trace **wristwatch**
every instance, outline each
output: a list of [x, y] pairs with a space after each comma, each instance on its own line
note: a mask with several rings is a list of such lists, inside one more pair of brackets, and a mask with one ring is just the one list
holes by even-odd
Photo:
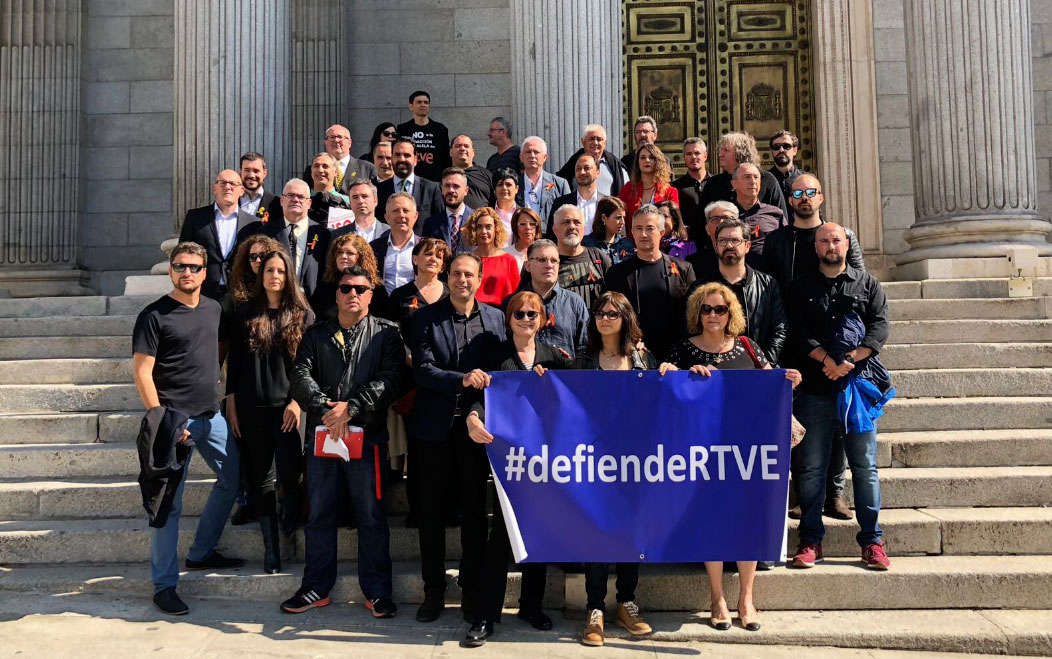
[[844, 357], [844, 361], [854, 364], [856, 363], [854, 358], [849, 355], [848, 355]]

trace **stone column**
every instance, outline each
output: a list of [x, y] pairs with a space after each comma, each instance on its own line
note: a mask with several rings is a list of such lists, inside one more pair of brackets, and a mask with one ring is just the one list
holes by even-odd
[[208, 203], [211, 198], [211, 182], [216, 173], [225, 168], [238, 169], [240, 155], [249, 149], [265, 155], [271, 176], [264, 187], [273, 191], [288, 168], [290, 90], [290, 0], [176, 0], [174, 20], [175, 30], [175, 144], [173, 190], [176, 229], [180, 225], [188, 209]]
[[78, 267], [78, 186], [81, 55], [81, 0], [0, 0], [0, 287], [16, 295], [73, 295], [87, 292], [85, 274]]
[[547, 140], [550, 158], [548, 168], [551, 172], [559, 168], [580, 146], [580, 140], [585, 124], [598, 123], [605, 127], [608, 135], [607, 150], [619, 156], [623, 152], [622, 123], [623, 108], [622, 67], [621, 2], [617, 0], [516, 0], [511, 3], [512, 27], [511, 44], [512, 60], [513, 114], [517, 143], [529, 135], [540, 135]]
[[906, 269], [921, 276], [993, 276], [989, 268], [961, 266], [952, 268], [926, 262], [939, 259], [1003, 258], [1011, 248], [1026, 245], [1036, 247], [1041, 255], [1052, 254], [1046, 236], [1052, 226], [1038, 215], [1032, 86], [1030, 0], [905, 0], [904, 7], [916, 221], [904, 236], [911, 248], [897, 258], [898, 265], [919, 264]]

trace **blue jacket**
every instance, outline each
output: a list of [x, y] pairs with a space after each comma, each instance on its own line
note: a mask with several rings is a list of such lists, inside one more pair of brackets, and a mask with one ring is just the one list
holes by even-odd
[[[546, 321], [537, 335], [537, 340], [562, 349], [569, 353], [571, 360], [576, 354], [585, 350], [587, 346], [587, 334], [590, 315], [586, 304], [581, 296], [556, 284], [543, 301], [545, 309]], [[518, 290], [532, 290], [527, 281]], [[510, 296], [502, 303], [505, 311]]]

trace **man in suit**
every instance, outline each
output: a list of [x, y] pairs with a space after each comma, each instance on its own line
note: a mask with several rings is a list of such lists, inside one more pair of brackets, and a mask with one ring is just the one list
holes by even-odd
[[308, 213], [312, 203], [310, 194], [311, 190], [304, 180], [293, 178], [285, 184], [282, 197], [283, 222], [269, 222], [262, 226], [261, 233], [268, 235], [289, 248], [298, 281], [305, 295], [309, 299], [314, 293], [323, 274], [330, 240], [330, 233], [323, 224], [309, 219]]
[[540, 137], [532, 136], [525, 139], [522, 146], [520, 156], [523, 166], [523, 170], [519, 182], [519, 190], [515, 200], [518, 206], [528, 207], [537, 212], [543, 223], [542, 234], [546, 233], [548, 228], [548, 220], [557, 198], [570, 193], [570, 187], [567, 181], [561, 177], [548, 173], [543, 169], [548, 157], [546, 142]]
[[544, 237], [550, 240], [556, 240], [555, 225], [555, 214], [563, 205], [574, 205], [581, 210], [584, 221], [584, 230], [583, 235], [589, 235], [592, 231], [593, 223], [598, 201], [605, 196], [598, 187], [599, 167], [599, 159], [592, 153], [582, 152], [578, 157], [573, 170], [575, 184], [572, 192], [556, 199], [552, 206], [552, 215], [548, 219], [548, 229]]
[[[361, 179], [368, 180], [377, 176], [377, 172], [373, 164], [368, 162], [357, 159], [350, 155], [352, 140], [349, 130], [341, 125], [332, 125], [325, 131], [325, 151], [336, 160], [336, 171], [334, 175], [334, 188], [344, 194], [349, 190], [350, 182]], [[303, 180], [311, 181], [311, 165], [303, 171]]]
[[264, 189], [264, 183], [268, 173], [264, 156], [258, 152], [250, 151], [243, 154], [240, 159], [240, 174], [243, 186], [243, 193], [239, 201], [239, 211], [255, 220], [262, 220], [265, 216], [268, 220], [281, 220], [281, 214], [280, 197]]
[[[417, 176], [414, 172], [417, 159], [416, 148], [412, 139], [399, 137], [392, 146], [394, 177], [382, 182], [377, 186], [379, 207], [386, 208], [387, 199], [395, 192], [404, 191], [411, 194], [421, 215], [425, 217], [441, 212], [443, 207], [441, 191], [437, 183]], [[421, 228], [418, 224], [416, 231], [419, 235]]]
[[[599, 172], [597, 180], [598, 188], [603, 196], [617, 196], [624, 185], [629, 179], [627, 170], [618, 158], [606, 150], [607, 136], [605, 128], [598, 124], [590, 124], [585, 127], [584, 134], [581, 139], [582, 148], [570, 157], [564, 165], [556, 174], [574, 185], [575, 171], [580, 156], [586, 153], [592, 154], [599, 163]], [[555, 208], [559, 207], [558, 203]]]
[[[421, 516], [419, 531], [425, 598], [417, 612], [417, 621], [428, 622], [436, 620], [444, 609], [445, 575], [445, 513], [450, 495], [459, 498], [461, 509], [461, 555], [459, 581], [465, 618], [475, 619], [480, 604], [482, 571], [487, 533], [486, 504], [486, 486], [490, 469], [484, 446], [470, 440], [465, 423], [471, 397], [464, 394], [468, 388], [483, 389], [489, 382], [490, 376], [482, 369], [485, 356], [497, 349], [506, 336], [503, 312], [478, 302], [474, 298], [481, 282], [481, 258], [469, 252], [452, 257], [449, 272], [449, 297], [419, 310], [412, 323], [412, 363], [418, 388], [412, 413], [407, 420], [407, 433], [421, 469], [419, 475], [419, 497]], [[458, 488], [449, 487], [449, 473], [458, 472]]]
[[406, 284], [414, 279], [415, 273], [412, 258], [412, 251], [421, 238], [414, 230], [418, 217], [416, 202], [410, 194], [405, 192], [395, 192], [387, 201], [385, 218], [391, 230], [369, 244], [374, 253], [386, 291], [390, 294], [394, 289]]
[[665, 360], [672, 345], [686, 336], [685, 307], [688, 292], [695, 279], [693, 268], [688, 262], [663, 254], [660, 250], [661, 235], [664, 227], [664, 217], [655, 205], [647, 203], [640, 207], [633, 216], [631, 223], [632, 236], [636, 247], [636, 254], [611, 267], [606, 273], [606, 289], [624, 294], [637, 313], [647, 349], [661, 361]]
[[444, 208], [441, 212], [425, 219], [422, 232], [423, 236], [444, 240], [450, 248], [452, 254], [472, 250], [473, 246], [468, 243], [464, 233], [466, 223], [473, 210], [464, 203], [468, 192], [467, 176], [461, 168], [450, 167], [443, 172], [441, 188]]
[[189, 210], [186, 215], [180, 231], [179, 242], [194, 242], [203, 246], [207, 253], [207, 275], [202, 287], [202, 294], [213, 299], [220, 299], [226, 292], [228, 279], [240, 232], [256, 220], [253, 216], [240, 213], [238, 203], [244, 187], [238, 172], [228, 169], [220, 172], [216, 177], [213, 184], [214, 204]]
[[344, 226], [331, 231], [332, 239], [351, 233], [356, 233], [362, 236], [368, 243], [383, 236], [390, 228], [387, 224], [376, 219], [377, 197], [376, 187], [370, 180], [357, 180], [351, 186], [349, 193], [351, 208], [354, 212], [354, 221]]

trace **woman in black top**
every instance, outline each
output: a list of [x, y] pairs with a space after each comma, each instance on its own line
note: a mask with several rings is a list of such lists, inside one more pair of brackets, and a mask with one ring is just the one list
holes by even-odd
[[[536, 336], [545, 323], [545, 308], [540, 296], [530, 291], [520, 291], [510, 296], [506, 308], [505, 322], [509, 337], [494, 354], [488, 355], [485, 371], [536, 371], [540, 376], [549, 368], [564, 369], [570, 366], [569, 356], [560, 349], [537, 341]], [[476, 617], [464, 643], [473, 646], [482, 645], [494, 630], [493, 625], [500, 619], [506, 592], [508, 562], [512, 552], [500, 504], [494, 506], [491, 531], [488, 541], [483, 572], [483, 600], [476, 609]], [[519, 617], [538, 629], [544, 630], [551, 629], [552, 621], [541, 609], [546, 577], [546, 563], [527, 563], [522, 565], [522, 578]], [[474, 399], [466, 420], [469, 435], [476, 443], [487, 444], [494, 440], [484, 424], [485, 414], [481, 390], [472, 390]]]
[[[672, 346], [668, 360], [677, 367], [709, 376], [712, 369], [772, 369], [762, 350], [741, 334], [745, 327], [745, 316], [736, 295], [725, 285], [715, 282], [701, 285], [687, 300], [687, 325], [692, 337]], [[737, 561], [740, 589], [738, 608], [741, 624], [747, 631], [758, 631], [760, 626], [753, 600], [753, 586], [757, 565], [757, 561]], [[717, 629], [726, 631], [731, 625], [731, 618], [722, 588], [723, 562], [704, 562], [711, 589], [711, 625]], [[785, 374], [795, 388], [801, 380], [800, 372], [789, 368]]]
[[358, 265], [367, 271], [374, 287], [370, 310], [372, 315], [386, 318], [387, 296], [378, 268], [376, 257], [370, 245], [360, 235], [352, 233], [339, 236], [331, 242], [327, 256], [324, 273], [310, 300], [310, 305], [318, 321], [330, 320], [336, 317], [337, 309], [335, 296], [337, 285], [345, 269]]
[[364, 152], [358, 159], [369, 162], [373, 162], [373, 151], [376, 145], [381, 142], [387, 142], [392, 143], [398, 137], [395, 124], [388, 122], [382, 122], [375, 127], [370, 139], [368, 151]]
[[250, 302], [237, 309], [231, 332], [227, 385], [227, 418], [234, 435], [242, 438], [245, 487], [256, 506], [264, 541], [264, 570], [272, 574], [281, 571], [275, 483], [275, 461], [279, 481], [284, 493], [284, 512], [283, 527], [287, 535], [294, 530], [302, 499], [299, 483], [302, 461], [302, 446], [299, 434], [301, 409], [289, 392], [292, 363], [304, 330], [314, 319], [294, 276], [291, 260], [283, 250], [267, 253], [262, 262], [255, 295]]

